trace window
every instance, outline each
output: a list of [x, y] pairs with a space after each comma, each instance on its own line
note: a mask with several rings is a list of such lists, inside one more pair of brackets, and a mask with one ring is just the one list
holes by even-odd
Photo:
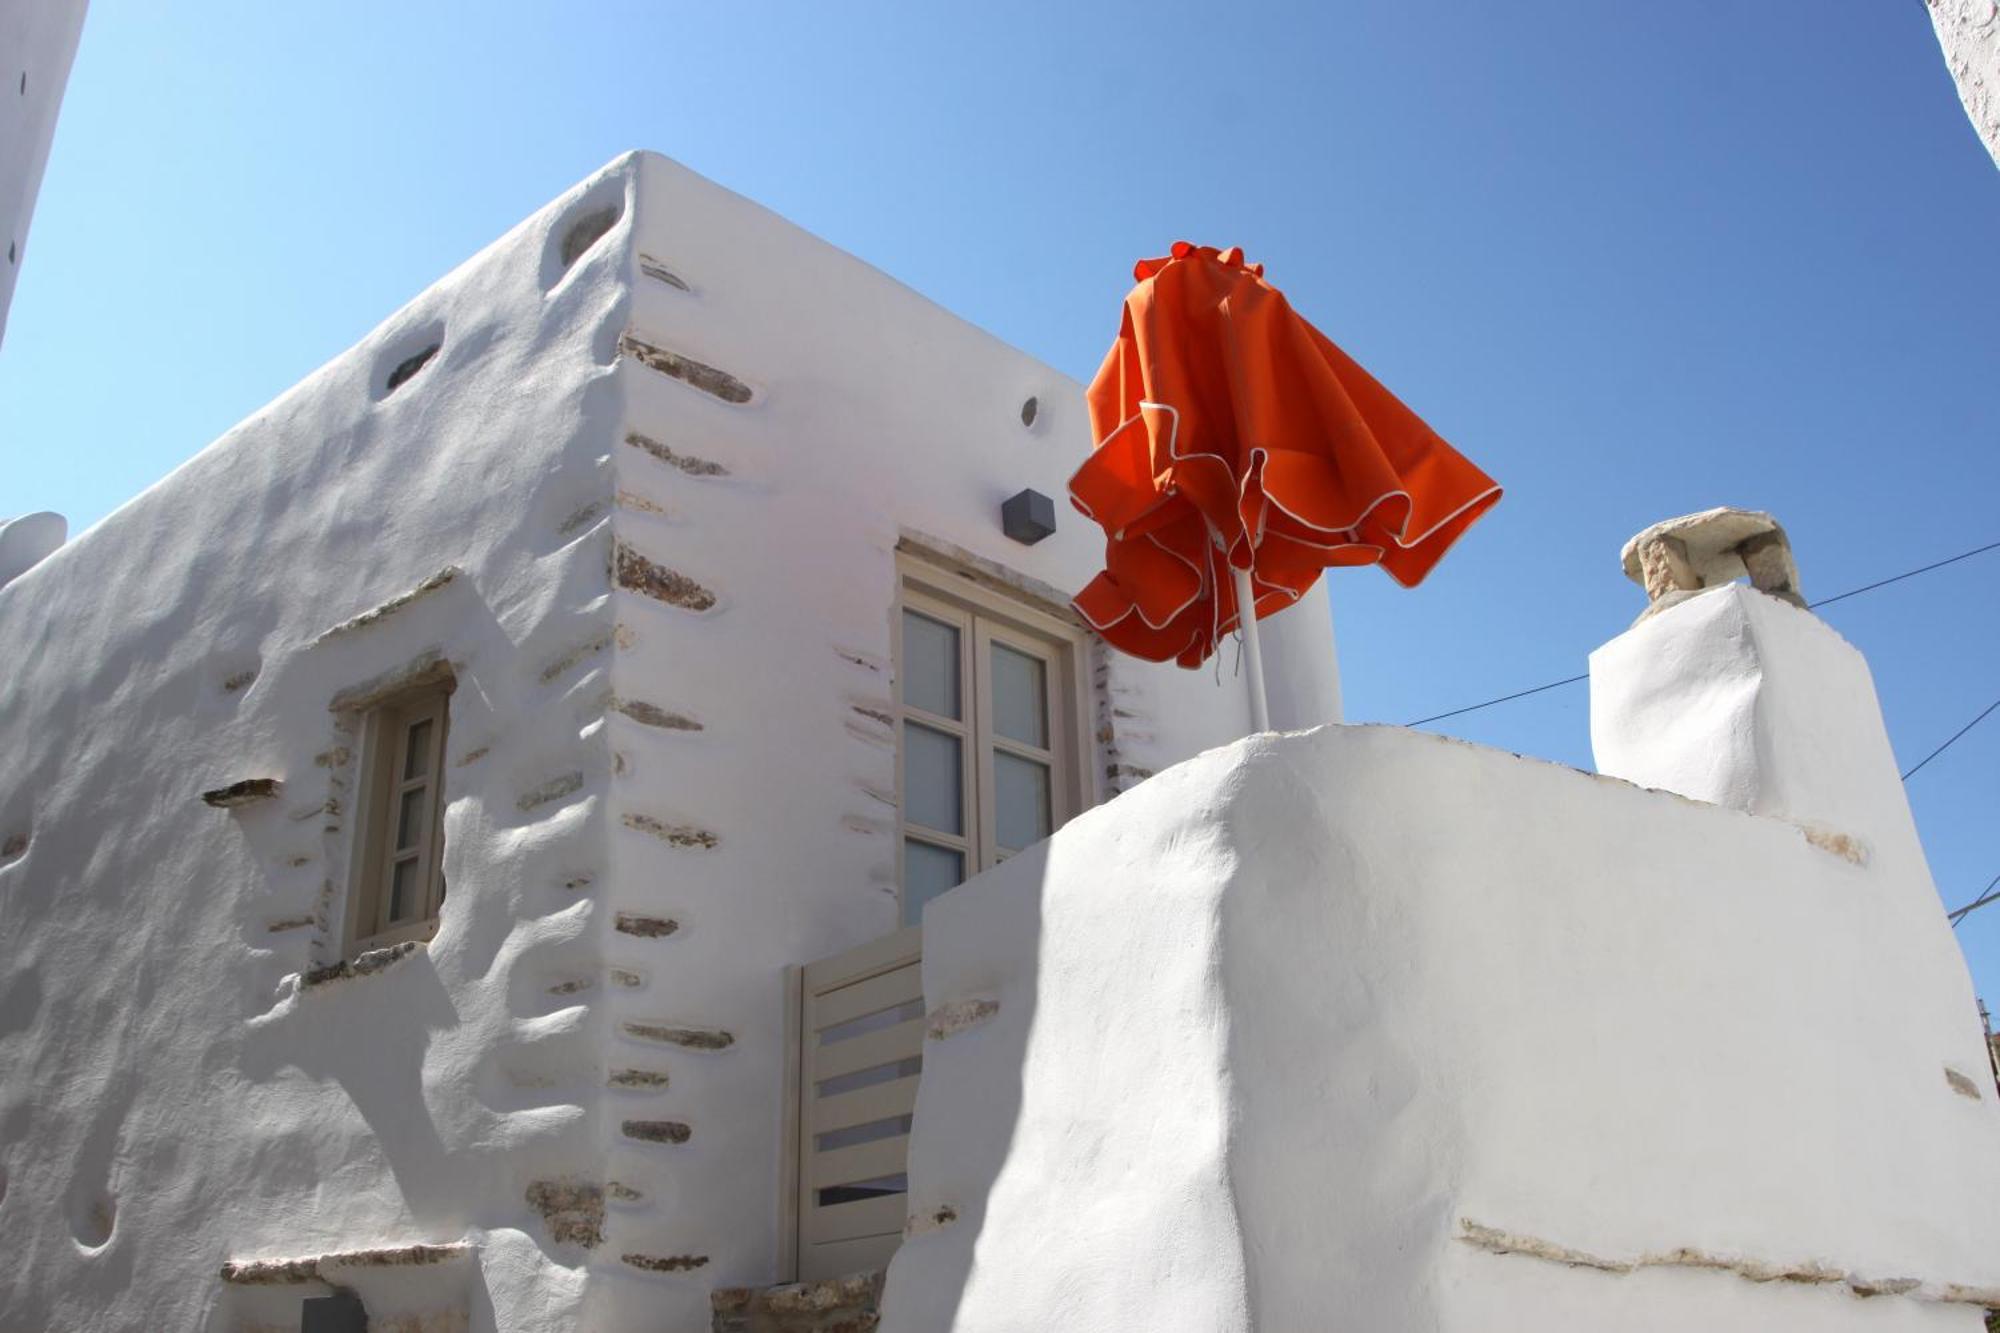
[[897, 634], [898, 734], [903, 922], [915, 925], [927, 901], [1052, 833], [1084, 804], [1086, 785], [1079, 763], [1078, 628], [997, 591], [910, 563], [906, 564]]
[[442, 773], [451, 683], [447, 681], [402, 694], [366, 714], [358, 853], [349, 921], [350, 952], [360, 952], [433, 935], [445, 891], [442, 875]]

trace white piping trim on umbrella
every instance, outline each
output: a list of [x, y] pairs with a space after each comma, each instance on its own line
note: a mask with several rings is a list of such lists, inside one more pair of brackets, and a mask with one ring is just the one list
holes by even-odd
[[1209, 583], [1208, 572], [1158, 541], [1152, 533], [1144, 534], [1143, 539], [1196, 573], [1198, 586], [1196, 592], [1177, 607], [1162, 621], [1156, 623], [1141, 609], [1134, 604], [1142, 621], [1154, 630], [1164, 629], [1199, 600]]
[[[1213, 458], [1227, 466], [1227, 460], [1215, 454], [1181, 455], [1177, 453], [1179, 413], [1171, 404], [1139, 400], [1140, 411], [1127, 418], [1093, 446], [1093, 455], [1134, 424], [1143, 420], [1145, 409], [1150, 408], [1166, 412], [1170, 418], [1167, 445], [1170, 459], [1176, 461], [1198, 457]], [[1097, 521], [1095, 512], [1075, 495], [1074, 479], [1091, 462], [1088, 457], [1073, 473], [1067, 484], [1072, 504], [1087, 517]], [[1154, 512], [1180, 493], [1176, 486], [1161, 492], [1154, 505], [1148, 507], [1135, 517], [1142, 518]], [[1123, 540], [1125, 528], [1121, 528], [1117, 533], [1110, 534], [1113, 540]]]
[[[1327, 553], [1353, 548], [1373, 551], [1378, 561], [1388, 550], [1376, 543], [1357, 541], [1359, 526], [1382, 504], [1395, 497], [1415, 505], [1408, 492], [1400, 488], [1379, 494], [1348, 525], [1328, 527], [1313, 522], [1290, 510], [1267, 489], [1259, 490], [1266, 502], [1306, 531], [1350, 538], [1335, 544], [1314, 543], [1286, 534], [1286, 539]], [[1078, 611], [1100, 633], [1136, 614], [1149, 629], [1161, 631], [1208, 593], [1213, 609], [1210, 645], [1219, 644], [1225, 633], [1214, 569], [1203, 570], [1146, 533], [1145, 540], [1196, 572], [1199, 581], [1196, 593], [1173, 610], [1164, 622], [1156, 623], [1133, 602], [1125, 613], [1101, 625], [1078, 607]], [[1228, 469], [1231, 465], [1223, 455], [1205, 451], [1183, 454], [1178, 451], [1179, 410], [1169, 403], [1140, 399], [1138, 412], [1124, 420], [1093, 447], [1093, 454], [1143, 417], [1148, 408], [1167, 413], [1170, 419], [1166, 444], [1169, 458], [1176, 462], [1210, 458]], [[1407, 538], [1401, 532], [1388, 534], [1401, 550], [1418, 546], [1472, 508], [1502, 493], [1503, 488], [1496, 484], [1474, 496], [1416, 536]], [[1261, 543], [1269, 524], [1261, 518], [1255, 535], [1245, 534], [1252, 547], [1252, 617], [1263, 590], [1281, 592], [1295, 605], [1302, 595], [1287, 586], [1258, 578], [1253, 551]], [[1096, 513], [1074, 494], [1074, 478], [1090, 463], [1088, 459], [1073, 472], [1068, 484], [1072, 505], [1095, 523]], [[1179, 487], [1169, 485], [1137, 518], [1148, 516], [1180, 494]], [[1213, 549], [1223, 552], [1226, 561], [1232, 547], [1203, 515]], [[1251, 470], [1272, 459], [1271, 449], [1254, 445], [1250, 451]], [[1240, 629], [1243, 611], [1240, 607], [1233, 621]], [[1123, 526], [1110, 539], [1125, 540]], [[1191, 634], [1187, 644], [1192, 645], [1198, 636]]]
[[[1267, 502], [1298, 524], [1316, 532], [1357, 534], [1359, 526], [1365, 522], [1374, 509], [1390, 499], [1399, 497], [1413, 503], [1413, 499], [1406, 490], [1399, 488], [1379, 494], [1351, 523], [1335, 526], [1324, 526], [1306, 519], [1289, 509], [1268, 490], [1262, 491]], [[1414, 538], [1405, 539], [1401, 534], [1390, 534], [1401, 549], [1410, 549], [1420, 544], [1468, 510], [1504, 490], [1496, 483], [1467, 501]], [[1271, 455], [1267, 448], [1258, 445], [1251, 450], [1253, 462], [1260, 454], [1268, 461]]]
[[[1141, 411], [1126, 419], [1093, 448], [1093, 453], [1143, 417], [1144, 410], [1150, 408], [1167, 413], [1170, 418], [1167, 446], [1169, 457], [1174, 461], [1212, 459], [1228, 467], [1228, 460], [1221, 454], [1204, 451], [1183, 454], [1178, 451], [1179, 410], [1170, 404], [1142, 399], [1138, 404]], [[1323, 525], [1310, 521], [1288, 508], [1268, 490], [1262, 491], [1266, 500], [1293, 521], [1315, 532], [1355, 534], [1376, 508], [1394, 497], [1414, 502], [1408, 491], [1399, 488], [1378, 494], [1352, 521], [1343, 525]], [[1399, 533], [1390, 535], [1401, 549], [1410, 549], [1420, 544], [1468, 510], [1501, 492], [1503, 488], [1496, 484], [1472, 498], [1414, 537], [1407, 537]], [[1249, 453], [1254, 468], [1260, 458], [1266, 463], [1272, 458], [1272, 452], [1267, 446], [1253, 446]], [[1177, 487], [1161, 492], [1161, 499], [1139, 515], [1149, 514], [1179, 493]], [[1095, 513], [1071, 491], [1072, 504], [1095, 522]], [[1088, 463], [1087, 459], [1072, 475], [1070, 483]], [[1123, 528], [1113, 535], [1114, 540], [1123, 539]], [[1261, 529], [1252, 542], [1261, 539]]]

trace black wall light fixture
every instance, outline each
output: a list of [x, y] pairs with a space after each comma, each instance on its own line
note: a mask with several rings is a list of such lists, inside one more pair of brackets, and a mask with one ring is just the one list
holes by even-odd
[[1024, 489], [1006, 500], [1001, 507], [1002, 527], [1005, 535], [1022, 544], [1033, 545], [1053, 533], [1056, 528], [1056, 515], [1053, 499], [1032, 489]]

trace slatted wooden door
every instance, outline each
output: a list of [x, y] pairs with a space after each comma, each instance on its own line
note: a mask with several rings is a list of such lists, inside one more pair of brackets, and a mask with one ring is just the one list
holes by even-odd
[[798, 1278], [806, 1282], [885, 1266], [901, 1240], [907, 1205], [907, 1151], [921, 1060], [924, 1020], [920, 970], [920, 927], [910, 927], [851, 952], [804, 967], [800, 987], [798, 1245]]

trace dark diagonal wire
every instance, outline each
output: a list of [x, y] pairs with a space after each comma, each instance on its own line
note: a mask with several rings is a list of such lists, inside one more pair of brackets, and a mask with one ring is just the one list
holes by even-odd
[[1996, 875], [1979, 897], [1972, 902], [1951, 912], [1948, 917], [1954, 928], [1971, 912], [1995, 900], [2000, 898], [2000, 875]]
[[1996, 700], [1906, 772], [1902, 774], [1902, 780], [1906, 782], [1915, 774], [1940, 755], [1997, 709], [2000, 709], [2000, 698]]
[[2000, 541], [1973, 549], [1961, 554], [1823, 599], [1809, 604], [1814, 609], [1909, 578], [2000, 548]]
[[1483, 702], [1420, 719], [1407, 725], [1414, 727], [1475, 711], [1589, 679], [1587, 673], [1552, 682]]
[[[1815, 609], [1959, 562], [2000, 548], [2000, 542], [1993, 542], [1941, 560], [1810, 603], [1810, 608]], [[1501, 696], [1478, 703], [1423, 718], [1407, 724], [1414, 727], [1480, 710], [1586, 680], [1588, 672]], [[1977, 717], [1966, 729], [1982, 720]]]

